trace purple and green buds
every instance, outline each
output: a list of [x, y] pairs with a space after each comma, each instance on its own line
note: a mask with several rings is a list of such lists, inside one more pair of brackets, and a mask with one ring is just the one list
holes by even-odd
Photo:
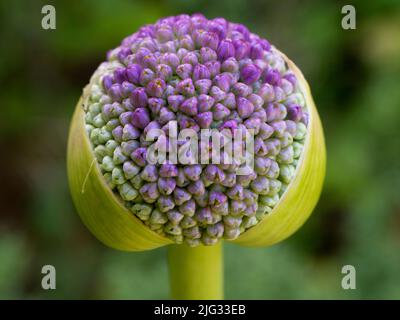
[[[197, 14], [192, 16], [184, 15], [162, 19], [152, 25], [146, 26], [126, 38], [117, 49], [111, 51], [106, 61], [97, 70], [84, 94], [83, 105], [84, 120], [93, 155], [105, 184], [128, 210], [130, 218], [137, 218], [147, 231], [169, 241], [196, 246], [200, 244], [214, 245], [221, 239], [238, 240], [260, 224], [279, 203], [297, 175], [297, 167], [301, 164], [311, 128], [318, 115], [308, 114], [313, 106], [301, 75], [289, 60], [267, 41], [250, 32], [245, 26], [229, 22], [221, 18], [207, 20], [204, 16]], [[178, 135], [189, 129], [197, 139], [198, 154], [205, 153], [208, 157], [207, 161], [196, 159], [191, 149], [185, 150], [186, 142], [178, 140], [172, 133], [175, 125]], [[224, 143], [239, 134], [246, 136], [251, 134], [254, 143], [250, 149], [241, 141], [234, 141], [229, 148]], [[214, 130], [221, 135], [216, 139], [205, 142], [200, 139], [204, 130]], [[183, 163], [172, 156], [186, 155], [195, 162]], [[166, 153], [162, 162], [152, 162], [160, 152]], [[247, 171], [241, 171], [249, 158], [254, 159]], [[220, 143], [214, 150], [214, 140]], [[89, 176], [92, 168], [84, 172]], [[107, 201], [99, 197], [98, 201]]]

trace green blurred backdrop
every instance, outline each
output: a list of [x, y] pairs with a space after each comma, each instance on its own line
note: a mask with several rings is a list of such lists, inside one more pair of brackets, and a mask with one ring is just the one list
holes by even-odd
[[[68, 190], [65, 166], [66, 141], [70, 117], [82, 89], [108, 49], [117, 46], [123, 37], [137, 30], [142, 24], [155, 22], [160, 17], [182, 13], [203, 12], [209, 19], [219, 16], [248, 25], [251, 30], [267, 38], [296, 62], [309, 80], [325, 128], [328, 150], [328, 169], [324, 190], [319, 204], [312, 217], [300, 231], [283, 243], [270, 248], [250, 249], [225, 244], [226, 298], [248, 299], [305, 298], [317, 299], [400, 298], [400, 89], [400, 2], [396, 0], [368, 1], [297, 1], [235, 0], [103, 1], [95, 0], [73, 1], [19, 1], [1, 1], [0, 8], [0, 102], [0, 298], [42, 298], [59, 299], [125, 298], [129, 299], [168, 298], [168, 275], [165, 249], [141, 253], [121, 253], [104, 247], [85, 229], [74, 210]], [[49, 32], [41, 28], [41, 9], [44, 4], [53, 4], [57, 12], [57, 29]], [[47, 263], [57, 268], [57, 290], [41, 290], [41, 267]], [[341, 7], [352, 3], [357, 9], [357, 30], [341, 29]], [[342, 265], [354, 265], [357, 272], [357, 290], [342, 290]]]

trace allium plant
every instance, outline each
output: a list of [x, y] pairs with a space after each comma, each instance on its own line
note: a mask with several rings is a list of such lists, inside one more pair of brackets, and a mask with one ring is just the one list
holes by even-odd
[[[229, 22], [222, 18], [208, 20], [201, 14], [163, 18], [153, 25], [146, 25], [122, 41], [121, 45], [108, 53], [107, 60], [100, 65], [91, 78], [76, 109], [71, 127], [68, 151], [68, 169], [72, 195], [81, 218], [98, 239], [113, 248], [130, 251], [145, 250], [171, 244], [169, 256], [173, 295], [180, 298], [221, 298], [222, 278], [221, 238], [248, 246], [265, 246], [281, 241], [296, 231], [309, 216], [320, 194], [325, 170], [325, 153], [322, 127], [307, 84], [298, 68], [289, 59], [266, 40], [252, 33], [243, 25]], [[170, 131], [174, 123], [178, 133], [188, 128], [200, 137], [202, 131], [208, 129], [224, 132], [253, 134], [253, 166], [244, 174], [239, 172], [249, 154], [245, 152], [240, 161], [204, 163], [195, 159], [188, 163], [173, 162], [165, 159], [156, 163], [149, 160], [150, 150], [161, 150], [170, 157], [173, 138]], [[200, 152], [213, 153], [208, 142], [200, 141], [197, 146]], [[243, 152], [244, 144], [240, 143], [232, 146], [233, 154]], [[177, 153], [182, 153], [186, 143], [177, 139]], [[155, 130], [160, 133], [148, 139], [149, 133]]]

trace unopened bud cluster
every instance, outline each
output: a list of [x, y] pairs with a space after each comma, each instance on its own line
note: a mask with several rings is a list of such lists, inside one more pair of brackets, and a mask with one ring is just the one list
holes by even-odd
[[[302, 151], [307, 130], [308, 114], [296, 77], [289, 69], [282, 56], [265, 40], [249, 32], [245, 26], [229, 22], [221, 18], [208, 20], [201, 15], [183, 15], [159, 20], [156, 24], [142, 27], [139, 31], [123, 40], [121, 46], [109, 52], [106, 62], [100, 65], [86, 90], [87, 102], [84, 106], [86, 127], [94, 152], [106, 181], [129, 209], [151, 229], [179, 243], [213, 245], [222, 238], [235, 239], [247, 229], [257, 224], [277, 203], [292, 179]], [[237, 164], [175, 164], [168, 162], [150, 165], [146, 157], [147, 149], [156, 141], [148, 142], [144, 136], [152, 129], [160, 129], [167, 133], [171, 121], [177, 121], [178, 131], [189, 127], [197, 132], [208, 128], [238, 130], [252, 129], [254, 133], [254, 170], [248, 175], [236, 175]]]

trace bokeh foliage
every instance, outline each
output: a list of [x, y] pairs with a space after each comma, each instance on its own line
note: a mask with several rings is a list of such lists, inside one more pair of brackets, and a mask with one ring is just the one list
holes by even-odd
[[[248, 25], [251, 30], [267, 38], [296, 62], [309, 81], [325, 128], [328, 151], [328, 167], [325, 187], [317, 209], [305, 226], [288, 241], [270, 248], [251, 249], [230, 245], [225, 246], [226, 277], [225, 282], [226, 298], [251, 299], [298, 298], [344, 299], [365, 298], [400, 298], [400, 130], [400, 2], [395, 0], [369, 1], [350, 1], [357, 9], [357, 30], [341, 29], [341, 9], [345, 2], [339, 1], [194, 0], [140, 1], [115, 0], [53, 1], [25, 1], [0, 2], [0, 111], [0, 179], [0, 298], [124, 298], [140, 299], [169, 297], [165, 249], [133, 254], [117, 252], [103, 246], [91, 236], [81, 223], [72, 205], [67, 184], [65, 164], [66, 140], [70, 118], [82, 89], [108, 49], [117, 46], [123, 37], [135, 31], [141, 25], [167, 15], [201, 12], [210, 18], [219, 16]], [[54, 32], [41, 29], [41, 9], [44, 4], [53, 4], [57, 11], [57, 28]], [[41, 290], [41, 266], [51, 264], [57, 268], [57, 289], [52, 291]], [[341, 290], [341, 267], [347, 264], [355, 265], [357, 272], [357, 290]]]

